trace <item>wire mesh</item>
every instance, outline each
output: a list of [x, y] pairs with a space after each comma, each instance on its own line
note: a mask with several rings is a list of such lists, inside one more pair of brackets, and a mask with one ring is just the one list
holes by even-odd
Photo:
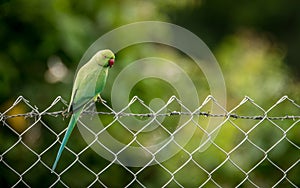
[[[299, 187], [300, 162], [300, 106], [290, 98], [284, 96], [266, 110], [256, 103], [250, 97], [246, 97], [230, 111], [226, 111], [212, 96], [208, 96], [197, 109], [189, 109], [173, 95], [161, 109], [154, 111], [138, 97], [134, 97], [121, 111], [115, 111], [106, 103], [98, 104], [97, 111], [85, 110], [81, 116], [102, 116], [105, 127], [99, 132], [95, 133], [82, 121], [78, 126], [87, 130], [96, 139], [88, 144], [83, 140], [78, 130], [74, 130], [55, 172], [51, 174], [51, 167], [66, 129], [65, 125], [69, 120], [62, 115], [68, 103], [58, 96], [46, 109], [40, 110], [20, 95], [13, 104], [0, 114], [0, 120], [2, 124], [0, 134], [0, 181], [2, 186], [17, 187], [32, 187], [36, 186], [53, 187], [241, 187]], [[142, 166], [136, 167], [129, 166], [120, 159], [120, 154], [131, 146], [141, 148], [151, 156], [149, 161]], [[168, 144], [162, 145], [160, 149], [154, 152], [149, 150], [146, 145], [154, 136], [159, 139], [159, 135], [165, 135], [170, 138], [168, 142], [177, 147], [178, 152], [163, 162], [159, 158], [159, 154]], [[125, 143], [123, 148], [112, 150], [98, 140], [104, 132], [108, 132], [113, 136], [118, 137], [119, 141]], [[137, 131], [130, 130], [123, 121], [127, 117], [150, 120]], [[187, 126], [192, 126], [195, 131], [187, 144], [183, 145], [175, 139], [177, 134], [184, 130]], [[100, 144], [112, 156], [112, 160], [107, 160], [96, 153], [91, 148], [95, 143]], [[209, 130], [204, 126], [208, 122], [218, 118], [223, 120], [213, 129]], [[208, 112], [211, 104], [218, 106], [225, 113], [215, 114]], [[143, 132], [151, 123], [155, 123], [159, 133], [150, 131], [148, 135]], [[186, 117], [184, 123], [178, 125], [179, 117]], [[127, 112], [131, 108], [134, 112]]]

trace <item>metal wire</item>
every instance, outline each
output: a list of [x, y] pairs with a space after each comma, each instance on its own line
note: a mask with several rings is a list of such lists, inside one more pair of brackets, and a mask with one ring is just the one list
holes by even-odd
[[[126, 142], [125, 146], [116, 152], [108, 148], [97, 139], [83, 148], [79, 151], [67, 145], [66, 149], [75, 159], [63, 167], [63, 169], [51, 175], [51, 166], [58, 147], [66, 129], [59, 131], [43, 118], [49, 117], [58, 118], [64, 117], [64, 111], [63, 107], [67, 107], [67, 102], [59, 96], [45, 110], [40, 110], [20, 95], [9, 108], [0, 114], [0, 122], [4, 125], [0, 127], [0, 136], [5, 135], [8, 140], [7, 144], [4, 139], [0, 137], [0, 180], [12, 187], [22, 186], [31, 187], [42, 183], [33, 177], [27, 178], [28, 174], [32, 175], [36, 168], [44, 169], [43, 177], [48, 177], [49, 187], [61, 185], [65, 187], [73, 186], [72, 181], [65, 178], [68, 174], [72, 175], [79, 164], [81, 170], [92, 177], [90, 181], [83, 185], [89, 187], [97, 186], [104, 187], [118, 186], [127, 187], [145, 187], [152, 186], [171, 187], [175, 186], [184, 187], [190, 186], [203, 187], [211, 186], [224, 187], [238, 187], [242, 186], [249, 187], [276, 187], [280, 186], [299, 187], [300, 181], [298, 177], [300, 170], [300, 126], [300, 106], [285, 95], [272, 106], [266, 110], [254, 102], [250, 97], [246, 97], [230, 111], [226, 111], [224, 107], [220, 106], [214, 97], [208, 96], [199, 108], [190, 110], [176, 97], [172, 96], [163, 108], [155, 112], [136, 95], [121, 111], [114, 111], [107, 103], [102, 103], [106, 111], [99, 111], [85, 110], [81, 116], [92, 115], [108, 116], [110, 121], [103, 130], [97, 133], [92, 133], [95, 138], [100, 137], [102, 133], [117, 124], [133, 138]], [[172, 139], [155, 152], [150, 151], [138, 138], [150, 123], [156, 123], [160, 129]], [[126, 165], [120, 158], [120, 154], [133, 144], [141, 148], [152, 157], [143, 167], [133, 168]], [[113, 160], [102, 162], [101, 169], [95, 170], [91, 164], [85, 162], [81, 158], [95, 142], [103, 147], [113, 156]], [[207, 140], [198, 146], [193, 145], [192, 149], [183, 145], [175, 139], [176, 135], [192, 124]], [[37, 152], [35, 145], [38, 142], [31, 142], [27, 140], [39, 125], [50, 134], [55, 136], [56, 140], [45, 138], [43, 149]], [[129, 130], [122, 120], [128, 117], [152, 119], [138, 131]], [[166, 161], [162, 161], [156, 156], [171, 143], [178, 148], [181, 158], [172, 158]], [[159, 120], [160, 117], [167, 118], [185, 117], [186, 122], [172, 130]], [[222, 122], [211, 130], [204, 128], [201, 121], [215, 118], [223, 118]], [[207, 103], [212, 103], [222, 108], [224, 113], [215, 114], [202, 110]], [[148, 113], [136, 113], [127, 111], [135, 102], [147, 109]], [[27, 124], [23, 130], [18, 130], [11, 121], [17, 118], [22, 118]], [[110, 176], [114, 176], [113, 168], [122, 169], [121, 176], [126, 175], [126, 180], [112, 180]], [[255, 108], [258, 114], [252, 115], [241, 115], [239, 110], [248, 105], [249, 109], [249, 114], [253, 114], [250, 109]], [[164, 111], [170, 104], [176, 102], [183, 110], [170, 110]], [[26, 111], [22, 113], [11, 113], [21, 104], [26, 107]], [[151, 169], [155, 175], [163, 172], [163, 176], [158, 175], [151, 177], [143, 178]], [[277, 109], [282, 105], [287, 105], [286, 109], [292, 110], [284, 113]], [[271, 169], [276, 177], [270, 177], [270, 174], [262, 174], [267, 169]], [[26, 150], [27, 155], [35, 156], [28, 159], [22, 155], [22, 150]], [[223, 135], [227, 136], [232, 134], [237, 134], [228, 138], [219, 138]], [[240, 121], [248, 121], [250, 125], [245, 128], [245, 122], [241, 123]], [[22, 161], [22, 165], [15, 165], [14, 161]], [[210, 145], [206, 150], [202, 150], [205, 144]], [[224, 129], [227, 134], [217, 133]], [[91, 132], [90, 128], [83, 123], [84, 127]], [[45, 137], [41, 132], [39, 137]], [[107, 176], [103, 177], [107, 173], [112, 173]], [[52, 111], [57, 107], [61, 109]], [[282, 155], [287, 155], [285, 160]], [[192, 173], [187, 175], [186, 171]], [[19, 147], [24, 148], [19, 151]], [[40, 174], [35, 174], [38, 178]], [[156, 182], [151, 185], [151, 181]]]

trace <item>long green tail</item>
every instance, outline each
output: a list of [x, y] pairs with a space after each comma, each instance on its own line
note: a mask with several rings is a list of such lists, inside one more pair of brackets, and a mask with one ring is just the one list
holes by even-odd
[[54, 163], [52, 168], [52, 172], [54, 171], [61, 156], [63, 150], [73, 130], [76, 124], [76, 123], [80, 116], [81, 110], [79, 110], [73, 114], [72, 115], [69, 123], [68, 128], [65, 134], [61, 145], [58, 152]]

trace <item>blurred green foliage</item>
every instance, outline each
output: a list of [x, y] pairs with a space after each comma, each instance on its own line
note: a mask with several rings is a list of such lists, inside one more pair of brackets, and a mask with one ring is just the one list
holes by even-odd
[[[198, 1], [194, 0], [178, 1], [107, 1], [89, 0], [85, 1], [33, 0], [0, 1], [0, 112], [5, 111], [20, 94], [24, 96], [40, 109], [48, 107], [55, 97], [60, 95], [65, 99], [69, 99], [74, 74], [81, 57], [89, 46], [103, 34], [119, 26], [137, 21], [152, 20], [166, 21], [183, 26], [199, 36], [212, 50], [221, 66], [226, 83], [228, 96], [228, 108], [234, 107], [246, 94], [254, 99], [258, 104], [268, 108], [282, 96], [286, 94], [300, 103], [300, 66], [299, 62], [300, 34], [300, 4], [298, 0], [252, 1], [247, 2], [227, 1]], [[156, 45], [137, 45], [118, 52], [116, 63], [110, 74], [107, 88], [111, 87], [112, 80], [128, 63], [145, 56], [161, 57], [178, 62], [189, 74], [198, 87], [200, 102], [210, 93], [204, 77], [199, 75], [189, 58], [169, 47]], [[139, 95], [148, 105], [152, 98], [160, 98], [166, 101], [171, 95], [176, 95], [176, 91], [169, 85], [159, 80], [150, 79], [142, 81], [135, 86], [129, 97]], [[42, 123], [32, 128], [23, 135], [24, 142], [38, 153], [42, 152], [57, 139]], [[5, 155], [5, 159], [20, 173], [24, 172], [37, 158], [22, 145], [17, 145], [15, 149]], [[258, 131], [248, 135], [256, 144], [265, 149], [271, 146], [283, 134], [267, 122], [258, 127]], [[90, 184], [95, 178], [81, 165], [77, 163], [60, 177], [69, 186], [81, 187]], [[202, 184], [208, 176], [194, 164], [190, 163], [175, 175], [176, 180], [186, 187]], [[105, 184], [114, 187], [124, 186], [132, 180], [132, 175], [122, 167], [114, 164], [99, 177]], [[170, 175], [159, 166], [150, 166], [137, 176], [148, 187], [160, 187], [170, 179]], [[49, 186], [58, 178], [39, 163], [24, 176], [25, 182], [31, 182], [33, 186]], [[221, 185], [232, 187], [243, 179], [244, 175], [228, 162], [214, 174], [213, 178]], [[234, 152], [231, 157], [235, 158], [239, 164], [249, 170], [262, 158], [263, 154], [246, 141], [244, 150]], [[204, 154], [198, 153], [194, 155], [196, 161], [211, 172], [222, 161], [226, 159], [226, 155], [212, 145]], [[266, 161], [249, 176], [261, 186], [269, 186], [275, 184], [271, 178], [281, 176], [279, 171]], [[299, 158], [299, 151], [295, 152], [294, 148], [289, 143], [283, 142], [270, 153], [271, 158], [278, 164], [284, 166], [287, 161], [293, 162]], [[221, 131], [216, 143], [229, 150], [245, 136], [228, 122]], [[94, 171], [101, 171], [109, 162], [99, 157], [89, 148], [79, 158]], [[19, 137], [3, 125], [0, 132], [1, 154], [14, 144]], [[0, 181], [2, 185], [12, 185], [20, 178], [0, 162]], [[172, 171], [178, 169], [190, 156], [181, 152], [162, 164]], [[43, 117], [43, 121], [57, 133], [65, 128], [68, 120], [61, 118]], [[76, 129], [71, 137], [68, 146], [78, 153], [87, 146]], [[8, 123], [18, 132], [22, 132], [31, 124], [30, 120], [15, 119]], [[284, 105], [271, 111], [274, 115], [299, 114], [299, 109], [292, 108], [288, 105]], [[59, 173], [75, 160], [75, 156], [65, 150], [58, 168]], [[59, 146], [57, 144], [41, 156], [46, 165], [51, 166]], [[250, 105], [241, 109], [236, 113], [247, 115], [262, 115], [262, 111]], [[288, 136], [299, 146], [299, 127], [295, 126]], [[249, 130], [254, 123], [250, 121], [236, 120], [243, 130]], [[14, 108], [13, 114], [28, 112], [27, 106], [21, 105]], [[288, 176], [295, 182], [299, 171], [299, 164]], [[177, 119], [165, 118], [169, 130], [175, 130], [172, 126]], [[135, 105], [132, 110], [136, 112], [148, 112], [141, 107]], [[286, 129], [292, 122], [282, 121], [277, 123]], [[103, 99], [109, 100], [109, 89], [103, 91]], [[191, 142], [199, 136], [203, 136], [203, 132], [197, 132]], [[57, 76], [55, 66], [64, 71]], [[118, 130], [116, 125], [111, 132], [117, 136]], [[186, 147], [192, 151], [196, 146], [191, 144]], [[52, 110], [60, 110], [66, 106], [61, 105]], [[204, 118], [198, 121], [202, 123], [209, 121]], [[109, 118], [103, 117], [104, 121], [109, 122]], [[123, 130], [121, 136], [129, 133]], [[129, 142], [124, 136], [122, 142]], [[272, 131], [272, 139], [267, 135]], [[144, 135], [143, 140], [147, 139], [149, 135]], [[179, 110], [178, 106], [171, 110]], [[139, 169], [131, 168], [134, 172]], [[248, 161], [255, 161], [249, 165]], [[100, 111], [104, 107], [99, 106]]]

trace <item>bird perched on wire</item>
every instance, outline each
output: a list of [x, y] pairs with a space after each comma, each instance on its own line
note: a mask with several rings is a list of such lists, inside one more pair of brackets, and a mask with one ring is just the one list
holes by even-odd
[[61, 156], [63, 150], [69, 138], [71, 133], [75, 126], [86, 104], [93, 100], [95, 101], [98, 99], [102, 100], [100, 95], [105, 85], [108, 74], [108, 70], [112, 67], [115, 61], [115, 57], [114, 53], [110, 50], [106, 49], [107, 50], [102, 50], [97, 52], [87, 63], [80, 68], [75, 79], [73, 86], [71, 98], [69, 106], [67, 110], [68, 113], [72, 114], [71, 118], [69, 122], [67, 130], [65, 134], [61, 145], [58, 152], [54, 163], [52, 168], [52, 172], [54, 171]]

